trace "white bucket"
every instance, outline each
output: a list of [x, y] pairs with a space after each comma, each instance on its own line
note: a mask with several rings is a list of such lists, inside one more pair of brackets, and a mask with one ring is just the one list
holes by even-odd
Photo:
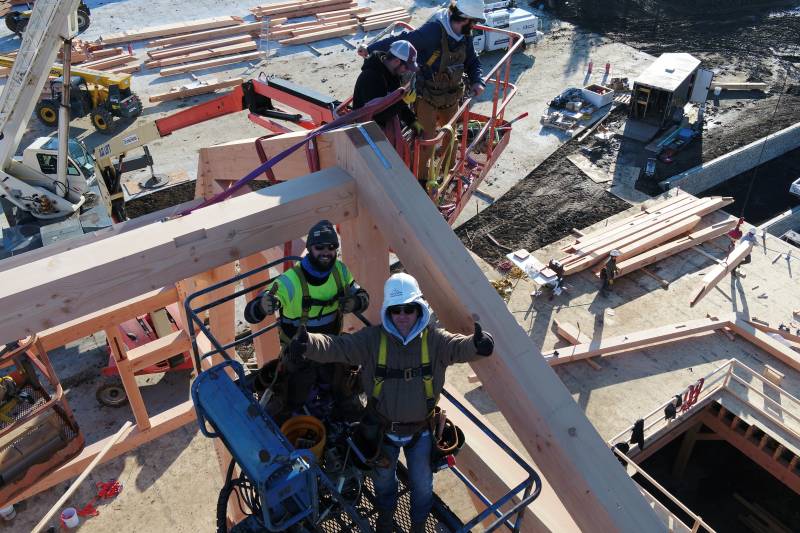
[[75, 508], [70, 507], [63, 510], [61, 514], [61, 519], [65, 526], [70, 529], [77, 527], [80, 523], [80, 519]]
[[718, 86], [717, 85], [714, 89], [714, 96], [719, 97], [722, 91], [722, 88]]
[[14, 519], [16, 515], [16, 512], [13, 504], [8, 506], [0, 508], [0, 516], [6, 521], [10, 521]]

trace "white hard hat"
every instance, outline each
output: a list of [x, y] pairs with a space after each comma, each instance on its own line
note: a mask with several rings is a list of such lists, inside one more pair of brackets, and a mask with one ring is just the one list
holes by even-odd
[[383, 306], [386, 308], [397, 305], [417, 302], [422, 299], [422, 293], [415, 278], [405, 273], [397, 273], [388, 278], [384, 286], [384, 301]]
[[454, 4], [457, 10], [467, 18], [477, 20], [481, 22], [485, 22], [484, 4], [483, 0], [456, 0]]
[[622, 254], [621, 253], [618, 249], [614, 249], [610, 251], [610, 256], [613, 257], [618, 257]]
[[399, 40], [392, 43], [388, 51], [390, 54], [404, 62], [409, 70], [414, 71], [418, 70], [418, 66], [416, 62], [417, 56], [417, 50], [408, 40]]

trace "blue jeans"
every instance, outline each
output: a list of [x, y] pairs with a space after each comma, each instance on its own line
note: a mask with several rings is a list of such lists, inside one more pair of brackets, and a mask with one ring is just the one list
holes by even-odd
[[[429, 431], [425, 431], [412, 446], [406, 445], [402, 446], [405, 455], [408, 474], [408, 479], [411, 495], [411, 521], [415, 524], [424, 523], [431, 509], [433, 502], [433, 476], [431, 468], [431, 455], [432, 439]], [[387, 468], [374, 468], [371, 475], [375, 488], [377, 506], [382, 509], [395, 509], [398, 497], [398, 481], [396, 475], [396, 468], [400, 450], [400, 446], [395, 446], [387, 440], [382, 445], [383, 452], [391, 462]]]

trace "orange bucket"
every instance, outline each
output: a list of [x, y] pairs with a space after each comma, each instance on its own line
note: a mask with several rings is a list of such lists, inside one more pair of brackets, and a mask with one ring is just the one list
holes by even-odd
[[301, 415], [290, 418], [280, 427], [281, 431], [295, 448], [310, 449], [317, 459], [321, 459], [322, 453], [326, 443], [326, 430], [324, 425], [318, 418], [311, 416]]

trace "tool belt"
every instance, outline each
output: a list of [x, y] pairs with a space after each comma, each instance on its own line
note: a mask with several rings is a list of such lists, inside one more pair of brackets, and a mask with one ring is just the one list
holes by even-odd
[[[463, 76], [466, 57], [466, 37], [451, 50], [445, 27], [440, 25], [440, 46], [424, 64], [424, 70], [429, 73], [430, 79], [424, 80], [421, 86], [421, 96], [428, 104], [437, 109], [443, 109], [458, 104], [464, 92]], [[439, 59], [439, 68], [433, 71], [433, 64]]]
[[463, 81], [459, 78], [456, 82], [438, 83], [431, 81], [424, 81], [422, 85], [421, 98], [432, 107], [438, 110], [448, 108], [458, 104], [464, 93], [464, 86]]

